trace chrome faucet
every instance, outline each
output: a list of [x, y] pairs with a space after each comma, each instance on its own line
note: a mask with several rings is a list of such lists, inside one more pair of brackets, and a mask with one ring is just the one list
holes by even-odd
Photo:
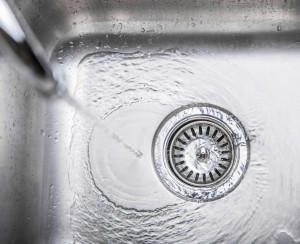
[[45, 52], [42, 46], [22, 16], [15, 12], [13, 6], [9, 5], [5, 0], [0, 0], [0, 51], [11, 60], [13, 65], [20, 73], [25, 75], [30, 84], [32, 85], [45, 96], [50, 96], [54, 94], [61, 96], [66, 92], [66, 87], [61, 69], [56, 66], [50, 65], [46, 58]]

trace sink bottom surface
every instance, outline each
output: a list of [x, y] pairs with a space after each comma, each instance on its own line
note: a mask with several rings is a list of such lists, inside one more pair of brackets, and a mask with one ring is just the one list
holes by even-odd
[[[51, 137], [47, 139], [49, 148], [53, 148], [51, 156], [47, 157], [49, 161], [57, 161], [48, 177], [50, 193], [54, 196], [45, 211], [52, 212], [45, 222], [54, 221], [59, 228], [52, 230], [58, 239], [62, 229], [74, 240], [79, 243], [112, 242], [155, 243], [196, 243], [208, 241], [210, 243], [222, 242], [229, 243], [277, 242], [281, 233], [286, 233], [296, 240], [300, 238], [300, 196], [298, 171], [300, 154], [298, 143], [300, 111], [298, 107], [300, 100], [298, 93], [300, 74], [296, 72], [300, 59], [294, 52], [277, 52], [271, 53], [261, 52], [217, 53], [204, 51], [200, 48], [186, 49], [172, 48], [147, 51], [142, 49], [124, 52], [120, 50], [100, 50], [94, 53], [89, 53], [88, 48], [80, 52], [73, 52], [71, 47], [59, 47], [52, 56], [66, 71], [74, 97], [115, 133], [143, 155], [139, 159], [123, 145], [107, 135], [101, 127], [94, 127], [92, 122], [66, 105], [61, 106], [63, 113], [59, 112], [55, 103], [48, 105], [48, 127], [44, 128]], [[187, 202], [171, 194], [161, 183], [155, 172], [151, 157], [151, 150], [154, 133], [161, 122], [170, 112], [184, 105], [203, 102], [214, 104], [229, 110], [241, 120], [250, 138], [251, 150], [251, 159], [245, 177], [237, 188], [227, 196], [214, 202], [202, 203]], [[62, 129], [52, 124], [56, 121], [64, 125]]]

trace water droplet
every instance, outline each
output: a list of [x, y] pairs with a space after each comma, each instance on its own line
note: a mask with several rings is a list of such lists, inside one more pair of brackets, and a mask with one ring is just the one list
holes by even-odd
[[45, 136], [46, 134], [44, 130], [43, 129], [40, 131], [41, 135]]
[[145, 32], [145, 28], [142, 28], [141, 31], [143, 34]]
[[277, 26], [277, 31], [282, 31], [282, 26], [280, 25]]
[[77, 22], [73, 22], [73, 26], [76, 26], [77, 24]]
[[100, 49], [101, 47], [101, 41], [98, 41], [97, 45], [96, 43], [96, 49]]

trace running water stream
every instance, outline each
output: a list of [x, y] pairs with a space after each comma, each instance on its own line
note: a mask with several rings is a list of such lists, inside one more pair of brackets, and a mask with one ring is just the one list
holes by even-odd
[[106, 136], [108, 136], [127, 150], [133, 155], [137, 158], [140, 159], [143, 155], [142, 151], [137, 150], [134, 148], [126, 141], [113, 131], [108, 128], [103, 122], [91, 113], [88, 109], [84, 107], [75, 99], [67, 93], [64, 93], [62, 97], [63, 100], [67, 102], [70, 106], [74, 108], [76, 112], [81, 114], [81, 116], [85, 116], [86, 117], [91, 121], [93, 121], [95, 127], [102, 131], [105, 135]]

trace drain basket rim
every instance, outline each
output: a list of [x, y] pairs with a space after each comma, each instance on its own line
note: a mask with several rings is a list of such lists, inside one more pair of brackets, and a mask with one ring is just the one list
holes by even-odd
[[[239, 120], [229, 111], [218, 106], [206, 103], [198, 103], [184, 106], [175, 110], [165, 117], [159, 126], [154, 136], [152, 147], [152, 156], [154, 167], [163, 185], [171, 192], [182, 199], [197, 202], [204, 202], [216, 200], [228, 194], [238, 186], [242, 180], [247, 170], [250, 159], [250, 144], [249, 139], [243, 126]], [[196, 117], [196, 116], [209, 117], [209, 119], [214, 119], [218, 121], [222, 121], [229, 129], [229, 135], [232, 135], [235, 156], [233, 160], [231, 168], [223, 180], [211, 185], [197, 187], [186, 184], [179, 180], [170, 169], [168, 161], [166, 158], [167, 143], [173, 127], [182, 121], [187, 120], [193, 116]]]

